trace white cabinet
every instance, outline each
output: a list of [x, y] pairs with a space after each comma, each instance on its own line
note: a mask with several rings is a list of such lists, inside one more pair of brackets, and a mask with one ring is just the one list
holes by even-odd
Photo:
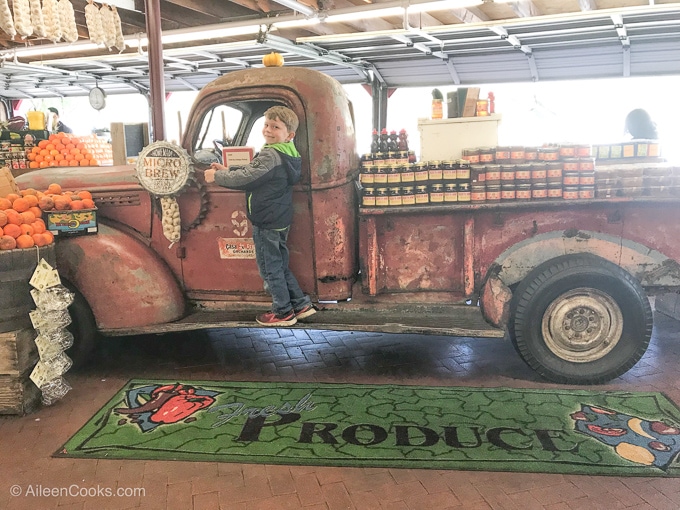
[[488, 116], [480, 117], [466, 117], [446, 119], [418, 119], [418, 127], [420, 132], [421, 152], [420, 161], [435, 160], [453, 160], [461, 158], [463, 149], [481, 147], [495, 147], [498, 143], [498, 128], [501, 118], [500, 113]]

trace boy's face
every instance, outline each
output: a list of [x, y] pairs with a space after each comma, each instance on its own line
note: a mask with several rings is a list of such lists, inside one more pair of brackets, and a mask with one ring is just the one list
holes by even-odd
[[266, 118], [265, 119], [264, 125], [262, 133], [265, 139], [266, 144], [272, 144], [286, 142], [292, 140], [295, 134], [294, 132], [289, 132], [284, 122], [278, 119], [278, 117], [274, 120]]

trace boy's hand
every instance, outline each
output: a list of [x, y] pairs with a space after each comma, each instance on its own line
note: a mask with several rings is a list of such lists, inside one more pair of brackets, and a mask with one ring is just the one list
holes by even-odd
[[211, 167], [211, 168], [206, 169], [204, 172], [204, 178], [206, 183], [214, 183], [215, 181], [215, 177], [216, 169]]

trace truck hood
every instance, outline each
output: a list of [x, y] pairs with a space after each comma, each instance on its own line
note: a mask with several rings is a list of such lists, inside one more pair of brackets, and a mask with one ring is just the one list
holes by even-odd
[[63, 189], [75, 191], [85, 189], [92, 192], [101, 190], [124, 189], [142, 189], [136, 175], [135, 167], [130, 165], [120, 165], [122, 166], [78, 167], [54, 167], [32, 171], [21, 175], [15, 178], [18, 186], [22, 189], [33, 188], [40, 191], [46, 190], [50, 183], [59, 183]]

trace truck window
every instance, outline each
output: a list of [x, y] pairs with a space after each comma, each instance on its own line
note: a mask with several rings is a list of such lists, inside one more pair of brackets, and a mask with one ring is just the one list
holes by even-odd
[[239, 110], [233, 107], [226, 105], [218, 105], [209, 111], [204, 116], [193, 150], [195, 156], [200, 162], [209, 163], [215, 161], [221, 162], [221, 147], [232, 144], [232, 139], [238, 131], [243, 118], [243, 113]]
[[247, 141], [246, 146], [254, 147], [257, 153], [265, 142], [262, 135], [262, 131], [264, 123], [264, 116], [262, 116], [254, 122]]

